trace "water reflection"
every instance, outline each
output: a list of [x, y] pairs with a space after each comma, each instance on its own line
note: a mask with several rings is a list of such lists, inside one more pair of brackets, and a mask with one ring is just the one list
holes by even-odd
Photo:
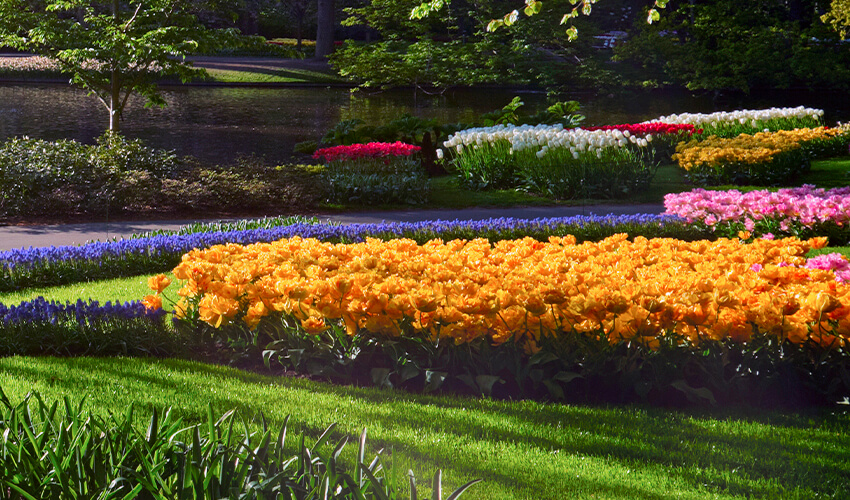
[[[351, 94], [343, 88], [278, 88], [174, 87], [163, 91], [168, 107], [145, 109], [141, 99], [131, 99], [122, 126], [126, 136], [145, 139], [149, 144], [216, 162], [228, 162], [240, 154], [260, 154], [275, 162], [288, 161], [295, 143], [320, 137], [339, 120], [357, 118], [373, 124], [389, 121], [406, 113], [447, 122], [470, 121], [475, 115], [503, 107], [515, 95], [521, 95], [529, 112], [538, 111], [547, 105], [545, 93], [497, 89], [475, 90], [454, 90], [435, 96], [407, 90]], [[0, 85], [0, 138], [24, 135], [51, 140], [66, 138], [89, 143], [102, 133], [107, 123], [106, 111], [96, 98], [87, 96], [85, 92], [65, 85]], [[850, 97], [824, 94], [792, 92], [753, 95], [718, 101], [710, 93], [701, 96], [680, 92], [603, 97], [571, 96], [581, 102], [589, 125], [634, 122], [680, 112], [707, 112], [732, 109], [806, 105], [826, 109], [828, 123], [850, 118]]]

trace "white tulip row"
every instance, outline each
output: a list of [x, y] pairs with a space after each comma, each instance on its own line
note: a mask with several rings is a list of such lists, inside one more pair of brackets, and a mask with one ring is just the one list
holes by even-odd
[[612, 130], [598, 130], [590, 131], [577, 128], [564, 129], [562, 125], [524, 125], [520, 126], [506, 125], [467, 129], [453, 134], [442, 145], [448, 149], [454, 149], [461, 155], [466, 147], [476, 149], [486, 145], [492, 145], [505, 140], [510, 144], [509, 154], [531, 149], [540, 159], [553, 149], [568, 149], [576, 159], [585, 151], [601, 157], [602, 151], [608, 148], [621, 148], [630, 144], [645, 148], [652, 140], [652, 136], [638, 137], [626, 131]]
[[819, 120], [824, 114], [823, 110], [800, 106], [793, 108], [772, 108], [760, 110], [740, 110], [728, 112], [718, 112], [709, 114], [691, 113], [674, 114], [657, 118], [642, 123], [691, 124], [695, 126], [707, 126], [717, 127], [725, 124], [738, 123], [742, 125], [748, 122], [755, 127], [757, 122], [764, 122], [776, 119], [810, 119]]

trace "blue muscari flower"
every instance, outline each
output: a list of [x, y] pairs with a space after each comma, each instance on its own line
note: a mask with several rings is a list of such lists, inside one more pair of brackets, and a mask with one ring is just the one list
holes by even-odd
[[259, 242], [269, 242], [294, 236], [330, 241], [362, 242], [368, 237], [430, 237], [443, 238], [455, 234], [496, 236], [507, 232], [522, 233], [534, 230], [550, 232], [571, 227], [583, 227], [588, 224], [607, 226], [682, 223], [684, 219], [668, 215], [640, 214], [636, 215], [596, 215], [550, 218], [527, 219], [495, 218], [476, 221], [433, 221], [338, 225], [301, 223], [265, 229], [201, 233], [182, 235], [162, 235], [144, 238], [91, 243], [78, 246], [58, 246], [10, 250], [0, 252], [0, 268], [7, 272], [18, 267], [30, 269], [55, 263], [72, 263], [82, 261], [97, 262], [137, 255], [154, 257], [167, 256], [175, 259], [194, 248], [202, 248], [225, 243], [249, 244]]

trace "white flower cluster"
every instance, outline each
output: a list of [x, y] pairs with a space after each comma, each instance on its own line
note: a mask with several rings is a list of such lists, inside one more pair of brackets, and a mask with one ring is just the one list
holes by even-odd
[[708, 125], [715, 127], [727, 123], [736, 122], [742, 124], [750, 123], [753, 127], [757, 127], [757, 122], [763, 122], [775, 119], [819, 119], [825, 114], [823, 110], [800, 106], [793, 108], [772, 108], [760, 110], [740, 110], [728, 112], [718, 112], [709, 114], [691, 113], [676, 114], [660, 117], [643, 123], [691, 124], [695, 126], [704, 126]]
[[629, 144], [645, 147], [652, 140], [652, 136], [638, 137], [626, 131], [612, 130], [598, 130], [590, 131], [578, 128], [564, 129], [562, 125], [524, 125], [520, 126], [506, 125], [498, 125], [493, 127], [473, 128], [457, 132], [451, 136], [443, 143], [444, 147], [455, 150], [460, 154], [467, 148], [479, 148], [485, 145], [492, 145], [501, 141], [507, 141], [510, 145], [510, 154], [528, 150], [535, 153], [540, 159], [553, 149], [568, 149], [574, 158], [578, 159], [583, 151], [601, 157], [606, 148], [621, 148]]

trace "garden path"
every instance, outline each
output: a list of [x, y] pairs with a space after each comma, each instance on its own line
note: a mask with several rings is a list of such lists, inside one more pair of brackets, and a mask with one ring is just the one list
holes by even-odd
[[[318, 216], [319, 219], [347, 224], [357, 223], [414, 222], [429, 220], [479, 220], [504, 217], [528, 219], [582, 215], [633, 214], [659, 214], [665, 210], [662, 204], [638, 204], [634, 205], [605, 205], [533, 207], [489, 208], [415, 210], [354, 212]], [[161, 229], [170, 231], [195, 220], [171, 220], [167, 221], [137, 221], [89, 222], [65, 224], [15, 225], [0, 226], [0, 251], [19, 248], [70, 245], [80, 244], [91, 241], [128, 237], [133, 234]]]

